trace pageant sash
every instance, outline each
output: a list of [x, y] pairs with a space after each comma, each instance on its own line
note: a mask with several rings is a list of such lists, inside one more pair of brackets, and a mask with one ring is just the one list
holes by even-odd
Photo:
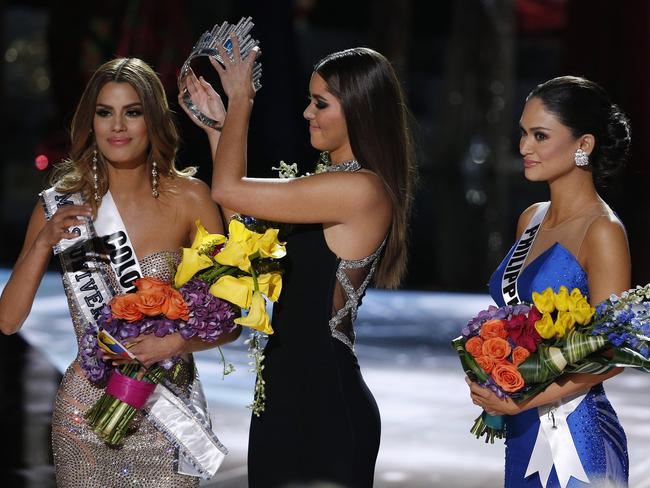
[[94, 228], [97, 235], [101, 237], [102, 243], [108, 253], [109, 261], [115, 276], [119, 282], [122, 293], [134, 292], [136, 288], [133, 282], [142, 277], [142, 272], [138, 260], [124, 224], [109, 190], [103, 197], [94, 222]]
[[[95, 324], [101, 310], [111, 299], [115, 295], [115, 291], [109, 279], [103, 271], [100, 261], [101, 257], [96, 251], [93, 241], [96, 237], [95, 230], [91, 220], [87, 219], [83, 224], [69, 230], [77, 234], [76, 238], [62, 240], [53, 247], [53, 252], [59, 256], [62, 268], [62, 277], [64, 286], [70, 291], [77, 308], [83, 316], [86, 322]], [[53, 187], [41, 193], [46, 219], [50, 220], [58, 209], [66, 205], [81, 205], [85, 202], [79, 193], [67, 194], [58, 193]]]
[[538, 408], [540, 424], [535, 443], [525, 475], [526, 478], [538, 471], [542, 487], [546, 488], [551, 471], [554, 465], [561, 488], [566, 488], [571, 477], [588, 484], [589, 479], [585, 471], [576, 448], [567, 420], [568, 416], [575, 410], [587, 394], [583, 394], [564, 402]]
[[[119, 293], [126, 293], [135, 290], [134, 282], [143, 275], [138, 260], [124, 224], [110, 192], [106, 192], [103, 198], [94, 222], [89, 219], [79, 226], [70, 230], [79, 236], [59, 243], [52, 249], [58, 254], [62, 264], [64, 285], [70, 289], [76, 305], [88, 323], [95, 324], [102, 308], [109, 303], [116, 292], [102, 266], [102, 262], [109, 262], [120, 288]], [[158, 385], [145, 405], [148, 418], [179, 451], [178, 471], [183, 474], [198, 476], [208, 479], [216, 472], [228, 451], [211, 430], [207, 404], [198, 376], [195, 375], [189, 400], [173, 385], [164, 379]], [[41, 193], [48, 221], [60, 207], [71, 204], [80, 205], [85, 203], [81, 194], [62, 194], [51, 188]]]
[[550, 202], [543, 202], [538, 208], [532, 217], [517, 243], [505, 267], [501, 282], [501, 290], [504, 302], [508, 305], [515, 305], [521, 302], [518, 294], [517, 281], [531, 249], [542, 221], [550, 206]]
[[202, 386], [198, 378], [198, 374], [195, 375], [189, 398], [185, 398], [174, 385], [163, 379], [157, 386], [145, 405], [144, 409], [148, 412], [147, 418], [179, 449], [177, 473], [210, 479], [217, 471], [228, 452], [227, 448], [222, 444], [212, 430], [206, 401]]

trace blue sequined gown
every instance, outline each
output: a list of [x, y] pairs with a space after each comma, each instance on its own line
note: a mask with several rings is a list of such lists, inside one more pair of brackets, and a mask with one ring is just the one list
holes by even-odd
[[[567, 418], [568, 425], [585, 472], [591, 483], [587, 484], [572, 477], [566, 487], [573, 488], [589, 486], [627, 486], [628, 472], [628, 461], [626, 436], [601, 384], [593, 386], [575, 410]], [[559, 242], [555, 242], [535, 258], [523, 269], [516, 283], [520, 301], [532, 302], [532, 291], [540, 292], [550, 286], [556, 293], [563, 284], [569, 289], [579, 288], [584, 296], [589, 296], [587, 275], [573, 254]], [[505, 487], [543, 487], [538, 472], [524, 478], [535, 443], [540, 425], [537, 407], [506, 418], [506, 450]], [[507, 262], [515, 247], [514, 245], [492, 276], [489, 284], [490, 294], [499, 307], [505, 305], [500, 288], [501, 279]], [[560, 487], [555, 467], [553, 466], [546, 487]], [[581, 226], [588, 227], [591, 220]]]

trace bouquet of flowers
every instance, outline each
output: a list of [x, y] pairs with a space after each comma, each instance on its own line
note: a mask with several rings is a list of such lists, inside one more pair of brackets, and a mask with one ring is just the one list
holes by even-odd
[[[564, 373], [579, 373], [602, 374], [616, 367], [635, 367], [650, 372], [649, 348], [650, 344], [650, 285], [623, 292], [620, 297], [613, 295], [594, 309], [577, 288], [570, 292], [562, 285], [556, 294], [551, 288], [532, 294], [533, 303], [499, 307], [492, 306], [473, 317], [462, 330], [462, 335], [451, 342], [458, 355], [468, 377], [491, 389], [500, 397], [508, 396], [518, 403], [539, 393]], [[483, 412], [476, 420], [471, 430], [478, 438], [486, 434], [486, 443], [505, 435], [503, 417], [491, 416]]]
[[183, 256], [175, 277], [175, 286], [180, 287], [189, 282], [196, 280], [209, 284], [210, 294], [234, 304], [245, 311], [245, 316], [235, 320], [236, 324], [247, 327], [253, 330], [247, 342], [253, 367], [252, 371], [257, 374], [253, 401], [249, 406], [258, 417], [265, 409], [265, 383], [262, 376], [263, 358], [261, 342], [264, 336], [273, 333], [266, 307], [265, 298], [275, 303], [281, 294], [282, 280], [281, 266], [277, 260], [286, 255], [285, 245], [278, 239], [279, 225], [247, 217], [237, 215], [230, 221], [228, 238], [226, 243], [207, 234], [199, 243], [195, 242], [192, 247], [183, 249]]
[[[99, 349], [112, 353], [119, 352], [136, 360], [126, 349], [118, 347], [119, 341], [147, 334], [163, 337], [172, 333], [178, 333], [185, 339], [196, 337], [210, 343], [230, 333], [239, 325], [247, 326], [266, 334], [273, 333], [266, 310], [264, 296], [276, 302], [281, 290], [281, 276], [279, 267], [275, 260], [285, 256], [284, 245], [277, 240], [277, 229], [267, 229], [264, 234], [248, 230], [241, 220], [231, 220], [229, 238], [218, 234], [211, 234], [197, 221], [197, 234], [191, 247], [183, 249], [182, 259], [177, 269], [173, 286], [151, 277], [137, 279], [135, 292], [116, 296], [101, 312], [97, 324], [89, 325], [82, 340], [81, 363], [86, 376], [92, 381], [97, 382], [109, 377], [104, 394], [86, 414], [86, 419], [95, 432], [110, 445], [117, 445], [122, 441], [136, 413], [145, 403], [155, 386], [179, 358], [174, 358], [146, 368], [134, 362], [113, 369], [101, 360]], [[256, 385], [254, 412], [263, 410], [263, 382], [260, 388]], [[262, 358], [258, 335], [251, 342], [260, 370]], [[224, 375], [230, 371], [224, 364]], [[244, 316], [239, 312], [245, 310]]]

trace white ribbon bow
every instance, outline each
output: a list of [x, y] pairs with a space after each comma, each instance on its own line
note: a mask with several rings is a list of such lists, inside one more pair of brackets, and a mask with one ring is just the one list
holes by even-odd
[[566, 488], [571, 476], [582, 482], [590, 483], [576, 449], [566, 418], [575, 410], [581, 401], [585, 398], [586, 393], [567, 401], [563, 401], [557, 404], [538, 408], [540, 424], [536, 440], [525, 475], [526, 478], [538, 471], [543, 488], [546, 488], [551, 471], [554, 465], [561, 488]]

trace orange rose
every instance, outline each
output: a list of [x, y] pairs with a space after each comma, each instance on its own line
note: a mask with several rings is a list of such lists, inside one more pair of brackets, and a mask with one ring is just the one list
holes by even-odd
[[493, 359], [488, 356], [477, 356], [479, 357], [475, 357], [475, 360], [478, 365], [488, 374], [492, 372], [494, 367], [495, 367], [495, 363]]
[[513, 363], [517, 366], [524, 362], [530, 355], [530, 353], [526, 348], [519, 346], [518, 346], [513, 350], [512, 357]]
[[499, 337], [503, 339], [507, 338], [508, 334], [503, 320], [494, 319], [485, 322], [481, 327], [480, 332], [480, 336], [485, 340], [497, 337]]
[[145, 315], [151, 317], [157, 316], [163, 313], [163, 309], [167, 301], [167, 293], [162, 289], [150, 288], [136, 293], [140, 297], [140, 301], [138, 304], [138, 309]]
[[504, 363], [497, 364], [492, 371], [491, 375], [495, 382], [504, 392], [512, 393], [521, 389], [525, 384], [523, 379], [516, 366], [508, 362], [502, 362]]
[[494, 337], [485, 341], [484, 342], [482, 348], [483, 355], [488, 356], [496, 362], [502, 361], [510, 355], [511, 351], [511, 347], [508, 341], [499, 337]]
[[479, 336], [474, 336], [468, 340], [465, 344], [465, 349], [469, 354], [475, 358], [482, 355], [482, 349], [483, 341]]
[[189, 309], [180, 292], [172, 288], [169, 288], [166, 293], [166, 300], [162, 308], [162, 313], [168, 318], [172, 320], [181, 319], [185, 321], [189, 320]]
[[116, 318], [125, 320], [129, 322], [134, 322], [143, 318], [143, 313], [139, 310], [140, 298], [136, 293], [127, 293], [129, 294], [119, 295], [113, 298], [109, 304], [111, 308], [112, 315]]
[[164, 289], [169, 288], [169, 284], [163, 281], [156, 278], [148, 277], [138, 278], [134, 283], [138, 291], [144, 291], [152, 289]]

